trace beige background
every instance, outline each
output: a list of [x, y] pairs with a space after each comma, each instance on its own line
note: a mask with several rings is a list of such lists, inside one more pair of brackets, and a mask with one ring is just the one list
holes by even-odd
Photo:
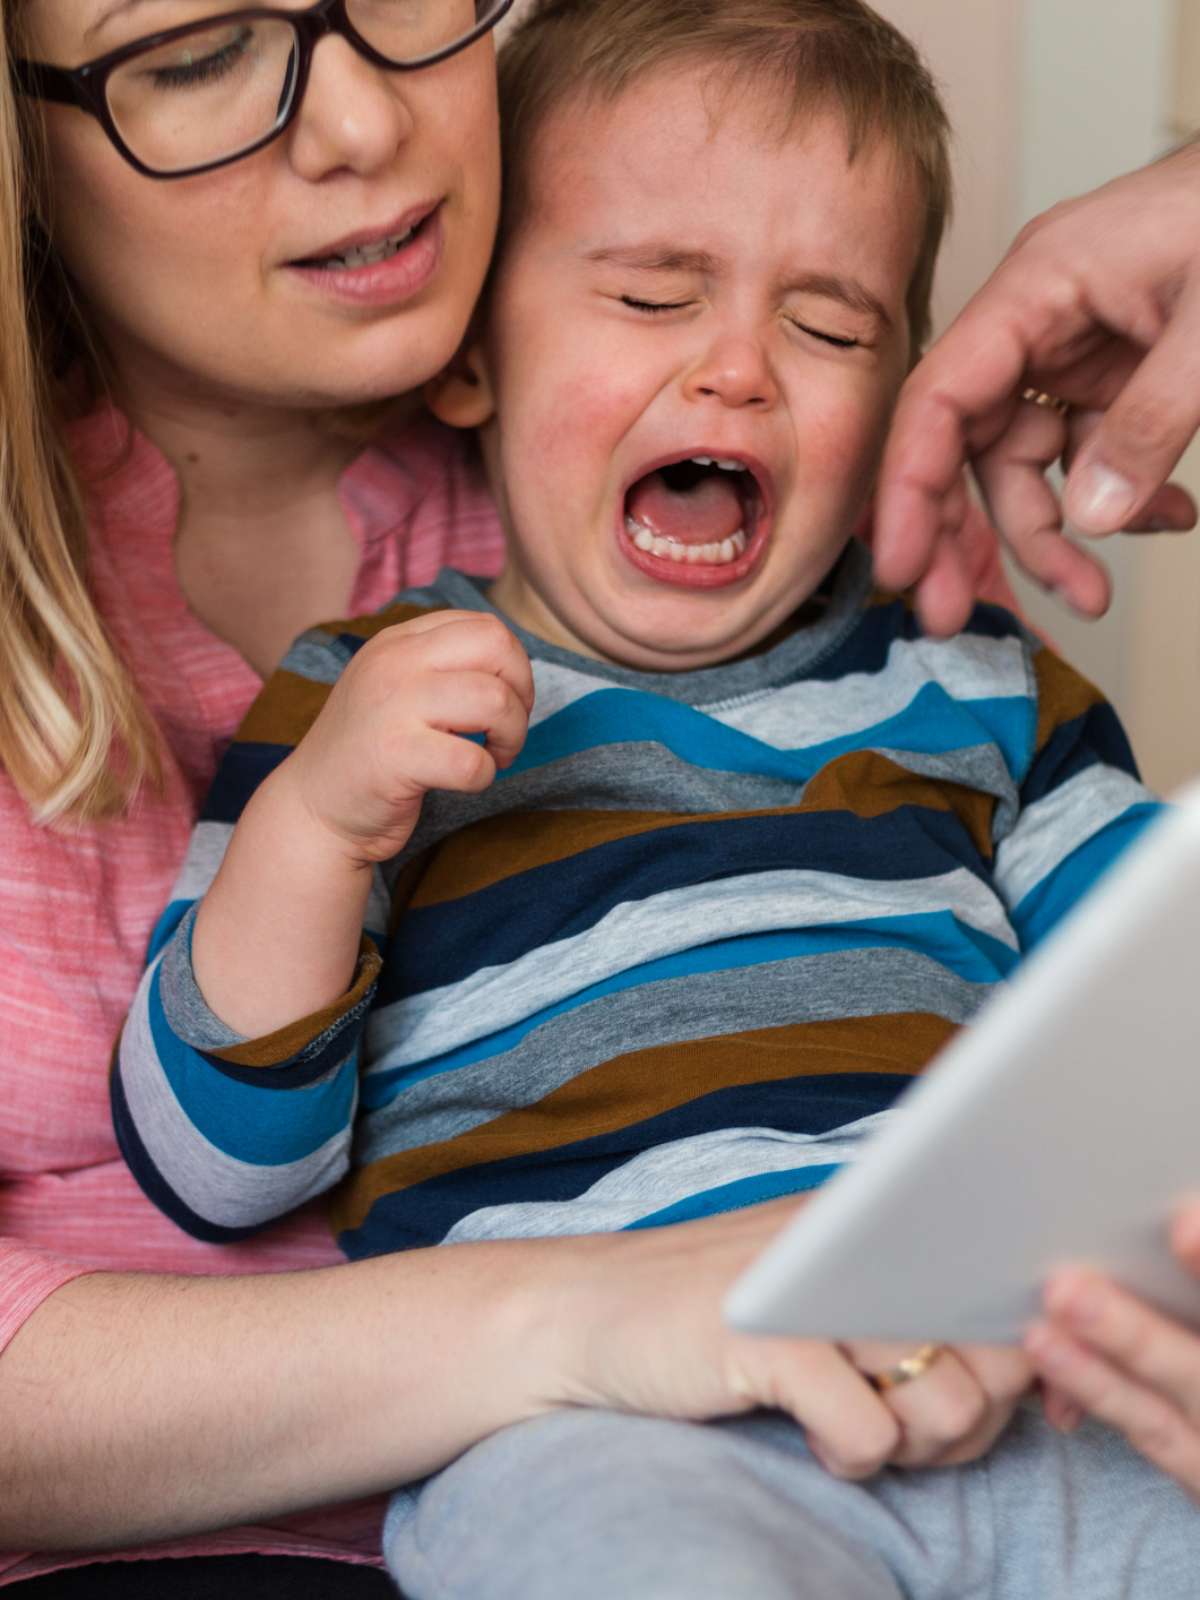
[[[1046, 207], [1150, 160], [1200, 125], [1200, 0], [873, 0], [917, 41], [941, 82], [956, 129], [957, 217], [944, 255], [935, 297], [939, 325], [944, 326], [997, 263], [1020, 224]], [[1022, 598], [1036, 621], [1077, 665], [1102, 685], [1124, 716], [1144, 771], [1153, 785], [1167, 790], [1200, 770], [1200, 539], [1110, 540], [1101, 548], [1117, 583], [1111, 614], [1098, 624], [1081, 623], [1039, 594], [1022, 588]], [[1190, 452], [1180, 476], [1200, 496], [1200, 445]]]

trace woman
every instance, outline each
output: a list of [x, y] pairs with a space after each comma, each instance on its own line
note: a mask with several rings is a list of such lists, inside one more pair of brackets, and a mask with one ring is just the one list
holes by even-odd
[[[29, 1582], [29, 1596], [105, 1593], [105, 1570], [87, 1551], [142, 1558], [116, 1568], [115, 1593], [288, 1595], [372, 1593], [380, 1505], [345, 1503], [430, 1471], [498, 1427], [555, 1406], [586, 1403], [698, 1418], [779, 1404], [796, 1413], [835, 1470], [865, 1475], [890, 1458], [932, 1462], [995, 1430], [987, 1394], [951, 1360], [885, 1397], [840, 1357], [827, 1386], [800, 1380], [814, 1347], [732, 1338], [719, 1323], [720, 1292], [780, 1224], [777, 1208], [639, 1236], [481, 1246], [338, 1266], [321, 1218], [303, 1213], [254, 1243], [219, 1250], [191, 1242], [148, 1207], [118, 1160], [107, 1107], [107, 1059], [218, 752], [292, 637], [321, 617], [370, 609], [448, 560], [480, 570], [498, 564], [497, 526], [472, 470], [419, 424], [405, 429], [381, 403], [431, 377], [456, 350], [486, 271], [499, 197], [492, 27], [508, 0], [445, 0], [390, 9], [348, 0], [218, 17], [199, 0], [27, 0], [5, 9], [0, 58], [0, 572], [6, 623], [0, 639], [0, 951], [0, 1584]], [[36, 1577], [72, 1563], [79, 1577]]]

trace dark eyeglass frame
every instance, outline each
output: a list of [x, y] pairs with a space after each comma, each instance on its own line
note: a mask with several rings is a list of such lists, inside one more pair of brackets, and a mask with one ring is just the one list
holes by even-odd
[[[205, 20], [202, 24], [189, 23], [140, 38], [72, 69], [18, 58], [11, 63], [18, 92], [34, 98], [75, 106], [94, 116], [119, 154], [138, 172], [150, 178], [165, 181], [197, 175], [246, 158], [281, 136], [297, 115], [306, 90], [313, 51], [321, 40], [332, 33], [346, 40], [359, 55], [380, 69], [407, 73], [434, 66], [472, 45], [495, 27], [515, 1], [496, 0], [495, 12], [460, 38], [438, 50], [410, 60], [395, 61], [379, 52], [353, 27], [344, 0], [316, 0], [312, 6], [295, 11], [263, 6], [230, 11]], [[293, 28], [298, 44], [290, 97], [272, 128], [257, 141], [231, 155], [190, 167], [164, 172], [148, 166], [125, 143], [107, 102], [107, 81], [112, 72], [128, 60], [203, 29], [259, 20], [284, 21]]]

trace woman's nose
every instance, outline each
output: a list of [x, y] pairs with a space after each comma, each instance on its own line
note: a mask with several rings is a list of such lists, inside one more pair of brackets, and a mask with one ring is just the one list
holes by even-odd
[[767, 354], [759, 340], [750, 334], [725, 335], [714, 341], [685, 378], [685, 393], [689, 399], [700, 400], [713, 399], [728, 407], [738, 408], [749, 406], [764, 408], [772, 406], [778, 398], [778, 390]]
[[289, 152], [293, 168], [302, 176], [314, 181], [342, 168], [363, 175], [380, 170], [395, 158], [398, 148], [412, 134], [414, 119], [403, 92], [400, 75], [380, 69], [359, 55], [345, 38], [327, 36], [315, 46], [304, 96], [290, 133]]

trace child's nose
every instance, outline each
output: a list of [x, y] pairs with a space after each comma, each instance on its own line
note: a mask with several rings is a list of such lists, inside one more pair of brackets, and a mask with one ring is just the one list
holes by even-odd
[[767, 408], [774, 404], [779, 394], [766, 353], [759, 341], [748, 335], [729, 335], [714, 342], [688, 374], [685, 383], [685, 393], [689, 399], [699, 400], [714, 399], [726, 406], [738, 408], [749, 406]]

